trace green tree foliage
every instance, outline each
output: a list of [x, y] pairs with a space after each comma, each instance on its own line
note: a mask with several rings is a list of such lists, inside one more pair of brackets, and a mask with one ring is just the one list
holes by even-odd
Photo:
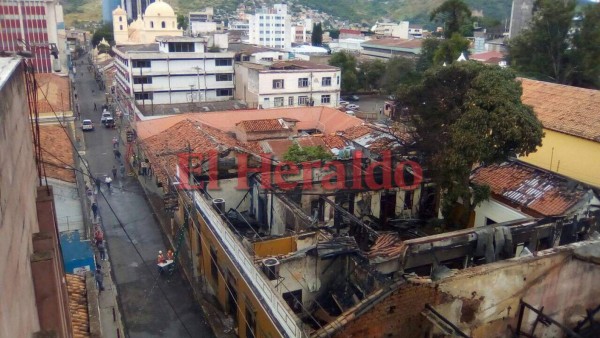
[[317, 23], [313, 25], [313, 28], [311, 38], [311, 44], [314, 46], [320, 46], [322, 45], [323, 31], [321, 24], [322, 23]]
[[381, 60], [369, 60], [361, 62], [359, 67], [360, 69], [358, 76], [361, 87], [366, 90], [379, 90], [382, 86], [382, 80], [386, 72], [386, 63]]
[[575, 72], [571, 83], [578, 86], [596, 88], [600, 88], [600, 5], [596, 4], [590, 4], [583, 10], [583, 21], [579, 30], [573, 40], [574, 49], [573, 50], [573, 56]]
[[348, 93], [355, 92], [359, 87], [358, 77], [357, 70], [357, 61], [354, 55], [347, 52], [338, 52], [333, 54], [329, 61], [329, 65], [335, 66], [341, 68], [341, 88], [342, 92]]
[[113, 28], [112, 23], [106, 23], [95, 31], [92, 37], [92, 41], [91, 41], [93, 46], [97, 46], [98, 44], [103, 38], [112, 45], [114, 43]]
[[340, 31], [338, 30], [329, 30], [329, 36], [333, 39], [338, 39], [340, 34]]
[[444, 37], [449, 38], [455, 33], [461, 33], [466, 23], [470, 22], [469, 19], [471, 16], [471, 10], [462, 0], [447, 0], [431, 12], [430, 17], [430, 21], [440, 21], [444, 23]]
[[177, 26], [185, 31], [188, 28], [189, 24], [189, 18], [186, 16], [182, 14], [178, 14], [177, 17]]
[[523, 74], [559, 83], [568, 83], [573, 71], [572, 65], [569, 59], [569, 33], [576, 6], [576, 0], [557, 1], [553, 0], [538, 0], [536, 4], [536, 11], [528, 29], [524, 30], [509, 42], [509, 57], [512, 67]]
[[[489, 188], [470, 185], [469, 179], [472, 168], [477, 164], [489, 164], [504, 161], [510, 156], [526, 155], [534, 151], [540, 145], [543, 134], [542, 127], [531, 108], [521, 102], [522, 89], [513, 72], [496, 66], [489, 66], [475, 62], [468, 61], [452, 64], [446, 67], [435, 67], [426, 72], [421, 82], [417, 85], [403, 88], [398, 97], [398, 102], [402, 102], [402, 108], [407, 110], [414, 125], [418, 149], [423, 164], [429, 171], [429, 175], [444, 195], [442, 211], [447, 220], [456, 201], [460, 198], [468, 211], [464, 216], [468, 217], [476, 205], [488, 197]], [[466, 224], [464, 217], [461, 221]]]
[[457, 60], [461, 54], [461, 53], [465, 53], [465, 57], [468, 50], [470, 44], [469, 40], [465, 38], [458, 33], [454, 33], [450, 39], [442, 40], [435, 52], [434, 55], [433, 61], [435, 65], [441, 65], [444, 63], [449, 64]]
[[441, 44], [442, 40], [435, 38], [428, 38], [423, 40], [421, 49], [421, 53], [417, 62], [416, 67], [417, 71], [422, 72], [430, 68], [434, 65], [434, 59], [436, 51]]
[[333, 158], [332, 154], [326, 150], [321, 146], [307, 146], [302, 148], [298, 145], [294, 144], [285, 152], [283, 156], [284, 160], [296, 163], [319, 160], [329, 160]]
[[381, 89], [387, 94], [396, 93], [401, 86], [414, 84], [420, 79], [420, 75], [416, 70], [416, 65], [413, 60], [401, 57], [396, 57], [389, 60], [385, 66], [385, 71], [381, 80]]

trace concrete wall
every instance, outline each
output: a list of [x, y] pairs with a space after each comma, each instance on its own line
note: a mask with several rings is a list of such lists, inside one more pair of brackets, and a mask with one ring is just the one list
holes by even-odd
[[[32, 241], [32, 234], [39, 231], [35, 200], [36, 196], [37, 174], [33, 153], [33, 144], [28, 111], [23, 73], [20, 68], [0, 86], [0, 258], [0, 328], [0, 337], [28, 337], [40, 329], [33, 285], [30, 257], [33, 252]], [[17, 68], [18, 61], [11, 65]], [[3, 71], [3, 76], [8, 72]]]
[[529, 216], [501, 203], [490, 198], [489, 200], [483, 202], [475, 208], [475, 217], [474, 226], [477, 227], [481, 226], [486, 225], [486, 218], [496, 223], [501, 223], [524, 218], [531, 217]]
[[600, 188], [600, 162], [599, 158], [600, 150], [600, 143], [585, 139], [550, 130], [544, 129], [545, 135], [542, 141], [542, 146], [538, 148], [536, 152], [526, 157], [519, 158], [520, 160], [574, 179]]

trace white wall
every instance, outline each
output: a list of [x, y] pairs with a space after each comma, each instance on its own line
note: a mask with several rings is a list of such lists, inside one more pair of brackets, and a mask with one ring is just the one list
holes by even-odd
[[531, 217], [514, 209], [495, 200], [491, 198], [488, 200], [483, 202], [475, 208], [475, 219], [474, 226], [476, 227], [486, 225], [486, 218], [490, 219], [497, 223], [507, 222], [509, 221], [516, 220], [529, 217]]

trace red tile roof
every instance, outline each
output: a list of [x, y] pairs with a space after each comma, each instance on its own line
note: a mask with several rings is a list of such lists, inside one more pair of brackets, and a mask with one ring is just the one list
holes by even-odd
[[39, 113], [51, 113], [53, 108], [55, 112], [62, 112], [71, 111], [70, 98], [70, 86], [68, 77], [50, 73], [37, 73], [35, 76], [38, 88], [37, 99], [37, 107]]
[[75, 173], [73, 169], [74, 165], [74, 155], [72, 145], [63, 127], [56, 125], [40, 125], [40, 142], [42, 149], [42, 154], [45, 167], [46, 176], [67, 182], [76, 183]]
[[522, 99], [523, 103], [532, 106], [538, 118], [542, 123], [545, 128], [587, 139], [600, 142], [600, 91], [533, 80], [521, 78], [523, 90]]
[[288, 130], [280, 122], [278, 119], [263, 119], [261, 120], [248, 120], [242, 121], [236, 124], [240, 128], [250, 132], [264, 132], [277, 131]]
[[567, 187], [567, 180], [557, 175], [515, 161], [479, 168], [474, 171], [471, 178], [474, 183], [490, 186], [492, 194], [522, 208], [524, 212], [537, 216], [562, 216], [580, 201], [586, 193], [582, 190]]
[[328, 149], [332, 149], [336, 148], [337, 149], [341, 149], [347, 146], [348, 142], [344, 140], [341, 136], [337, 135], [323, 135], [322, 137], [323, 141]]
[[496, 51], [487, 51], [489, 52], [485, 52], [473, 54], [468, 57], [470, 58], [468, 59], [482, 62], [486, 62], [492, 59], [497, 59], [501, 60], [504, 59], [504, 54], [500, 52]]

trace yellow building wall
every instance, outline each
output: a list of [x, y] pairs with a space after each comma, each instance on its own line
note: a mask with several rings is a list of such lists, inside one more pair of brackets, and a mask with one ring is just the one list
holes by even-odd
[[[243, 338], [248, 337], [246, 330], [246, 322], [245, 315], [247, 305], [255, 312], [256, 331], [255, 338], [272, 338], [280, 336], [277, 330], [262, 307], [258, 299], [256, 299], [250, 288], [238, 271], [233, 263], [225, 253], [224, 249], [220, 244], [207, 226], [203, 219], [199, 217], [198, 221], [200, 225], [200, 241], [199, 245], [201, 249], [198, 261], [197, 271], [204, 275], [205, 280], [212, 288], [217, 293], [216, 296], [223, 310], [231, 313], [228, 307], [228, 291], [226, 283], [226, 279], [228, 273], [232, 275], [235, 281], [234, 285], [237, 293], [237, 317], [238, 337]], [[216, 249], [218, 273], [218, 279], [214, 279], [211, 272], [211, 261], [210, 248]]]
[[297, 250], [296, 241], [294, 237], [285, 237], [283, 238], [273, 239], [254, 243], [254, 252], [257, 257], [263, 257], [275, 255], [283, 255]]
[[597, 187], [600, 187], [600, 143], [585, 139], [546, 129], [544, 129], [545, 135], [542, 141], [542, 146], [535, 152], [526, 157], [521, 157], [520, 160], [531, 164]]

